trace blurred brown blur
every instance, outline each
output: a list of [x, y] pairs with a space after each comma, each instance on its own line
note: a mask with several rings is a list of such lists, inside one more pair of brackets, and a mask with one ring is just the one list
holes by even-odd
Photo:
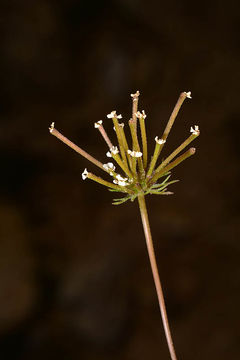
[[104, 163], [106, 146], [92, 124], [102, 118], [112, 138], [114, 133], [106, 114], [116, 109], [127, 121], [132, 113], [130, 93], [140, 90], [140, 109], [146, 110], [149, 145], [153, 151], [155, 135], [160, 136], [180, 92], [191, 90], [193, 99], [186, 101], [173, 128], [164, 151], [164, 157], [187, 137], [191, 125], [200, 125], [201, 137], [194, 142], [198, 153], [173, 171], [173, 178], [182, 180], [170, 188], [176, 194], [171, 197], [149, 197], [147, 201], [159, 268], [164, 288], [170, 322], [177, 353], [182, 360], [223, 360], [240, 358], [239, 333], [240, 312], [239, 259], [240, 252], [239, 171], [239, 152], [240, 110], [239, 106], [240, 60], [239, 32], [240, 6], [237, 1], [169, 1], [117, 0], [113, 1], [43, 0], [2, 0], [0, 4], [1, 54], [0, 126], [1, 166], [0, 189], [0, 358], [6, 360], [76, 360], [128, 360], [169, 359], [138, 211], [136, 202], [116, 207], [111, 206], [112, 193], [90, 181], [82, 182], [81, 173], [85, 167], [99, 176], [102, 172], [49, 134], [48, 127], [53, 120], [61, 132]]

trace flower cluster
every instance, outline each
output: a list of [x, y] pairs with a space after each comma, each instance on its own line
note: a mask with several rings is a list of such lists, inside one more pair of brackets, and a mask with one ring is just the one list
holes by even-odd
[[[190, 128], [190, 136], [167, 157], [161, 163], [157, 165], [158, 160], [176, 117], [186, 97], [191, 99], [191, 92], [182, 92], [172, 112], [161, 138], [155, 137], [155, 146], [154, 153], [148, 163], [148, 147], [145, 123], [146, 115], [144, 109], [142, 112], [138, 111], [138, 99], [140, 94], [138, 90], [135, 94], [131, 94], [133, 103], [132, 108], [132, 117], [128, 122], [131, 135], [131, 147], [129, 147], [124, 128], [124, 123], [119, 123], [118, 119], [122, 119], [122, 115], [117, 115], [116, 111], [113, 111], [106, 117], [112, 120], [117, 139], [117, 146], [113, 145], [103, 125], [102, 119], [98, 121], [93, 125], [101, 134], [109, 149], [105, 156], [113, 159], [120, 169], [123, 174], [116, 173], [116, 167], [112, 162], [102, 163], [87, 153], [56, 130], [53, 122], [49, 129], [51, 134], [55, 136], [107, 173], [112, 177], [112, 181], [107, 181], [89, 172], [85, 169], [81, 176], [83, 180], [88, 178], [108, 187], [110, 191], [114, 191], [124, 193], [125, 197], [114, 200], [114, 204], [119, 204], [129, 200], [133, 200], [140, 194], [154, 194], [167, 195], [172, 193], [167, 190], [167, 186], [177, 181], [169, 181], [171, 170], [180, 163], [195, 153], [195, 148], [191, 148], [178, 157], [179, 153], [183, 150], [200, 134], [199, 127], [195, 126]], [[139, 142], [138, 131], [140, 126], [141, 143]], [[163, 181], [158, 181], [165, 176]]]

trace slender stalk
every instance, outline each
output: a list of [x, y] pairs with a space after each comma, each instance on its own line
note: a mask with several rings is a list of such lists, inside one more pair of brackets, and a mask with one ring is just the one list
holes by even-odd
[[85, 151], [71, 141], [54, 128], [54, 122], [49, 129], [50, 133], [56, 137], [68, 146], [74, 150], [79, 154], [88, 160], [93, 163], [97, 166], [105, 171], [107, 171], [103, 168], [103, 164]]
[[143, 154], [143, 165], [145, 170], [147, 167], [147, 160], [148, 156], [147, 143], [146, 129], [145, 124], [145, 119], [142, 115], [139, 120], [141, 133], [142, 142]]
[[166, 126], [163, 134], [162, 137], [163, 140], [166, 140], [169, 134], [174, 122], [181, 107], [185, 99], [190, 96], [190, 94], [186, 92], [182, 92], [180, 95], [178, 100], [170, 116], [170, 117]]
[[148, 185], [148, 186], [152, 186], [158, 179], [171, 170], [176, 166], [180, 164], [181, 162], [185, 160], [189, 157], [195, 154], [196, 150], [195, 148], [191, 148], [185, 152], [180, 156], [178, 157], [173, 161], [159, 171], [155, 173], [153, 177], [149, 180]]
[[151, 160], [147, 174], [147, 178], [149, 178], [151, 176], [159, 156], [160, 150], [163, 145], [164, 144], [158, 144], [160, 143], [156, 142], [155, 149], [154, 148], [154, 153]]
[[132, 111], [132, 119], [134, 124], [135, 130], [137, 127], [137, 119], [136, 114], [138, 110], [138, 100], [140, 93], [138, 90], [135, 94], [131, 94], [132, 100], [133, 98]]
[[113, 189], [119, 191], [125, 192], [130, 194], [134, 194], [135, 193], [131, 190], [124, 187], [116, 185], [104, 180], [101, 178], [89, 172], [88, 173], [87, 177], [92, 180], [98, 183]]
[[[171, 114], [169, 119], [162, 136], [161, 139], [166, 141], [169, 134], [176, 118], [181, 107], [184, 101], [187, 97], [190, 98], [191, 98], [191, 92], [182, 92], [179, 97], [177, 102]], [[165, 143], [163, 143], [160, 149], [158, 156], [159, 156], [161, 152], [163, 147], [164, 147]]]
[[130, 169], [132, 169], [132, 164], [131, 157], [128, 153], [128, 149], [129, 149], [128, 143], [125, 135], [124, 127], [122, 126], [120, 126], [120, 132], [124, 149], [125, 150], [129, 165]]
[[[134, 123], [133, 119], [130, 119], [129, 121], [129, 125], [131, 133], [133, 145], [133, 150], [139, 152], [140, 152], [140, 146], [138, 141], [137, 132]], [[145, 173], [143, 165], [142, 157], [138, 157], [137, 159], [140, 172], [140, 177], [143, 178], [145, 174]]]
[[97, 126], [97, 127], [103, 138], [107, 144], [110, 150], [113, 146], [113, 145], [106, 132], [103, 126], [104, 125], [101, 125]]
[[119, 146], [122, 159], [123, 163], [128, 167], [127, 159], [125, 150], [120, 128], [124, 126], [124, 124], [122, 124], [120, 125], [117, 118], [115, 117], [112, 118], [115, 130], [116, 133]]
[[174, 347], [170, 330], [168, 320], [165, 303], [160, 279], [158, 271], [153, 243], [151, 233], [148, 216], [144, 194], [138, 195], [138, 200], [144, 232], [146, 241], [147, 248], [151, 266], [153, 276], [157, 294], [163, 323], [166, 338], [168, 345], [169, 350], [172, 360], [177, 360], [177, 359]]
[[119, 155], [120, 154], [115, 154], [115, 156], [112, 152], [112, 157], [122, 169], [129, 178], [133, 178], [133, 176], [131, 172], [128, 167], [128, 165], [123, 162]]

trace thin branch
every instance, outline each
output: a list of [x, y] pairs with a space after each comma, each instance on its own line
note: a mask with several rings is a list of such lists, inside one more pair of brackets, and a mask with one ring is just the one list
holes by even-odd
[[103, 170], [106, 171], [104, 168], [102, 163], [93, 157], [82, 149], [67, 138], [63, 135], [56, 129], [54, 127], [54, 123], [52, 123], [50, 128], [49, 129], [50, 133], [54, 136], [56, 137], [68, 146], [74, 150], [79, 154], [97, 166]]

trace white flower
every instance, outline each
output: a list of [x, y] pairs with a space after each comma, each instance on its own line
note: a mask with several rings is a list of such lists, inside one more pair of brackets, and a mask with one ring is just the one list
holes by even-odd
[[114, 146], [110, 149], [111, 150], [107, 152], [106, 155], [106, 156], [110, 158], [111, 156], [112, 158], [112, 154], [115, 155], [119, 153], [119, 151], [117, 147], [115, 146]]
[[190, 128], [190, 132], [194, 135], [199, 135], [200, 131], [199, 128], [200, 127], [195, 125], [193, 129], [193, 127]]
[[125, 186], [129, 185], [129, 183], [123, 180], [113, 180], [113, 183], [121, 186]]
[[52, 133], [54, 128], [55, 124], [56, 123], [52, 122], [49, 128], [50, 133]]
[[192, 99], [191, 95], [191, 91], [187, 92], [183, 92], [186, 94], [186, 97]]
[[115, 169], [115, 167], [113, 163], [109, 162], [110, 163], [103, 164], [103, 168], [107, 170], [107, 171], [111, 170], [114, 171]]
[[82, 179], [85, 180], [88, 176], [88, 172], [86, 168], [85, 168], [84, 172], [82, 174]]
[[112, 154], [116, 155], [117, 153], [118, 155], [119, 151], [117, 147], [118, 146], [113, 146], [110, 150]]
[[116, 177], [117, 180], [122, 181], [127, 181], [128, 179], [129, 178], [124, 178], [119, 174], [117, 174]]
[[139, 90], [138, 92], [137, 90], [135, 94], [131, 94], [131, 97], [133, 98], [133, 102], [135, 100], [136, 101], [140, 94]]
[[126, 186], [129, 185], [127, 182], [123, 181], [118, 181], [118, 185], [122, 186]]
[[165, 143], [166, 141], [167, 140], [159, 139], [156, 135], [155, 140], [156, 142], [161, 145]]
[[142, 113], [139, 111], [135, 114], [137, 118], [141, 118], [145, 119], [147, 115], [146, 115], [144, 110], [142, 110]]
[[122, 117], [122, 115], [118, 115], [117, 116], [116, 111], [112, 111], [111, 113], [107, 115], [107, 118], [114, 118], [121, 119]]
[[142, 152], [128, 150], [128, 152], [127, 150], [128, 154], [132, 156], [132, 157], [136, 157], [137, 158], [142, 156]]
[[98, 120], [100, 121], [94, 123], [94, 127], [97, 128], [99, 128], [102, 124], [102, 120]]

